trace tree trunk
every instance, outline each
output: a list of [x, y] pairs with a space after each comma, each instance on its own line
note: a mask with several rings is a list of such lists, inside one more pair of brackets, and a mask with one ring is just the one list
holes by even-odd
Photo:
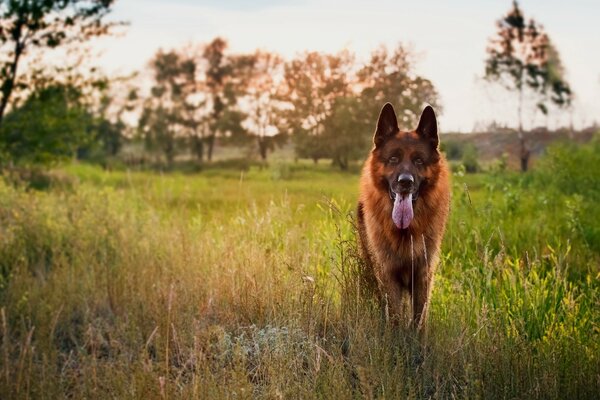
[[348, 161], [346, 157], [340, 156], [335, 156], [332, 160], [332, 165], [339, 167], [341, 171], [347, 171], [348, 169]]
[[519, 86], [518, 116], [519, 120], [518, 136], [520, 144], [520, 154], [521, 172], [526, 172], [528, 169], [528, 163], [530, 155], [530, 152], [526, 145], [525, 136], [522, 123], [523, 115], [522, 117], [523, 99], [523, 91], [522, 72], [521, 74], [521, 82]]
[[168, 148], [170, 149], [165, 149], [165, 156], [167, 163], [167, 169], [171, 169], [173, 165], [174, 161], [174, 153], [173, 149]]
[[0, 87], [2, 94], [2, 98], [0, 101], [0, 127], [2, 124], [4, 114], [14, 87], [14, 83], [16, 79], [18, 63], [21, 55], [24, 49], [25, 44], [22, 42], [20, 40], [21, 27], [19, 26], [18, 30], [18, 34], [16, 38], [15, 51], [12, 63], [11, 62], [10, 67], [9, 74], [6, 80]]
[[170, 170], [172, 167], [174, 162], [175, 156], [175, 145], [174, 138], [170, 137], [171, 138], [167, 138], [166, 142], [163, 148], [167, 164], [167, 168]]
[[524, 138], [521, 135], [520, 144], [520, 154], [521, 168], [521, 172], [526, 172], [528, 169], [528, 163], [530, 156], [530, 151], [526, 146]]
[[203, 138], [202, 138], [198, 136], [193, 136], [192, 139], [192, 150], [197, 159], [197, 160], [200, 164], [203, 162], [204, 152], [204, 147]]
[[268, 147], [267, 139], [263, 137], [259, 137], [258, 139], [258, 143], [259, 153], [262, 161], [266, 163], [267, 159]]
[[349, 164], [347, 158], [343, 157], [341, 157], [340, 160], [340, 166], [341, 170], [346, 171], [348, 170]]
[[211, 134], [206, 138], [207, 146], [208, 146], [207, 153], [207, 159], [209, 163], [210, 161], [211, 163], [213, 154], [215, 139], [215, 134]]

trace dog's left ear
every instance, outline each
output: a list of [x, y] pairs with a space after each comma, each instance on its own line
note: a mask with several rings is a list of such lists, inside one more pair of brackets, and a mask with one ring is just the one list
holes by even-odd
[[416, 132], [424, 138], [429, 140], [433, 148], [437, 148], [439, 143], [438, 131], [437, 126], [437, 120], [434, 111], [432, 107], [428, 105], [422, 112]]

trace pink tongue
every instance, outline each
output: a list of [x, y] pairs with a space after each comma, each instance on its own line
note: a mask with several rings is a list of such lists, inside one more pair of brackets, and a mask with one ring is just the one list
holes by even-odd
[[394, 202], [392, 214], [392, 219], [396, 226], [400, 229], [407, 229], [413, 218], [412, 194], [408, 194], [403, 199], [400, 194], [397, 194]]

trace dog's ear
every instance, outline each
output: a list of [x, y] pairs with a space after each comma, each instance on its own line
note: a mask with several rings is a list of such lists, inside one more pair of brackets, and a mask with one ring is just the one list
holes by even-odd
[[430, 105], [426, 106], [421, 115], [418, 126], [416, 130], [417, 133], [424, 138], [430, 141], [432, 147], [437, 148], [439, 143], [438, 130], [437, 125], [437, 121], [434, 110]]
[[393, 107], [390, 103], [386, 103], [383, 107], [381, 111], [378, 119], [377, 126], [374, 136], [374, 143], [376, 147], [380, 147], [388, 138], [392, 136], [399, 131], [396, 115]]

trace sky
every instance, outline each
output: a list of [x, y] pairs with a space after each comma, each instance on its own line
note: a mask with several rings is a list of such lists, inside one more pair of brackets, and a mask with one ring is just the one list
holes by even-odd
[[[227, 38], [231, 52], [249, 52], [259, 49], [274, 51], [288, 59], [305, 50], [331, 52], [347, 49], [355, 53], [359, 60], [368, 60], [369, 53], [383, 44], [391, 48], [401, 42], [411, 47], [417, 56], [416, 72], [432, 81], [439, 92], [443, 109], [439, 119], [441, 131], [471, 132], [475, 126], [495, 121], [515, 127], [517, 114], [516, 97], [482, 83], [486, 44], [495, 31], [495, 22], [511, 8], [511, 0], [426, 0], [420, 1], [304, 0], [117, 0], [110, 19], [130, 22], [123, 35], [102, 40], [98, 44], [101, 65], [108, 73], [123, 74], [146, 68], [149, 60], [158, 49], [182, 48], [189, 43], [207, 43], [218, 35]], [[587, 126], [600, 119], [600, 1], [594, 0], [521, 0], [520, 5], [527, 18], [532, 17], [543, 24], [560, 54], [567, 73], [567, 79], [576, 94], [573, 111], [569, 113], [552, 112], [548, 118], [534, 120], [530, 112], [524, 122], [526, 127], [548, 123], [550, 127], [573, 123], [575, 127]]]

